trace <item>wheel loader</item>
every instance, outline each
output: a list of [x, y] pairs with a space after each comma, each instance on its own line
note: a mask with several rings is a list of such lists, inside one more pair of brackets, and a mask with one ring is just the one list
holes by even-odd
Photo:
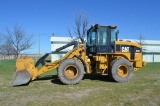
[[[115, 34], [115, 30], [117, 26], [105, 26], [97, 24], [93, 25], [92, 25], [90, 29], [88, 29], [86, 43], [84, 44], [80, 44], [76, 41], [73, 41], [55, 50], [50, 53], [48, 53], [43, 56], [34, 64], [34, 63], [33, 59], [29, 57], [25, 57], [17, 58], [16, 63], [15, 71], [14, 72], [11, 83], [11, 86], [14, 86], [26, 84], [36, 79], [37, 77], [46, 72], [53, 69], [57, 69], [57, 73], [59, 78], [62, 83], [67, 84], [76, 84], [80, 82], [84, 75], [84, 74], [88, 74], [92, 73], [96, 74], [107, 75], [112, 79], [117, 82], [126, 82], [130, 80], [133, 74], [133, 72], [146, 65], [146, 62], [142, 60], [142, 46], [137, 43], [129, 41], [118, 40], [118, 30]], [[46, 57], [53, 53], [54, 52], [58, 52], [73, 45], [73, 49], [67, 52], [65, 56], [53, 62], [46, 63], [45, 61]], [[42, 68], [38, 69], [39, 64], [42, 64]]]

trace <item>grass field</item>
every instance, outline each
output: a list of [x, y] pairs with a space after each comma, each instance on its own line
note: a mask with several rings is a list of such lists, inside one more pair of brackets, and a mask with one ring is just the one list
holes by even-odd
[[13, 60], [11, 61], [0, 61], [0, 106], [62, 106], [66, 105], [77, 106], [129, 106], [160, 106], [160, 63], [148, 63], [146, 67], [140, 69], [139, 71], [135, 72], [132, 78], [129, 82], [125, 83], [120, 83], [112, 82], [109, 78], [105, 76], [93, 75], [85, 75], [84, 79], [79, 84], [75, 85], [63, 85], [59, 80], [56, 75], [56, 71], [54, 70], [48, 72], [42, 75], [39, 80], [31, 82], [28, 86], [9, 87], [10, 83], [14, 69], [15, 61]]

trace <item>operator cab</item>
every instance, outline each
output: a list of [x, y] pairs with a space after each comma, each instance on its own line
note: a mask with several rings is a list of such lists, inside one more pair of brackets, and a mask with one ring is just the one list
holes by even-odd
[[87, 54], [97, 55], [95, 54], [99, 53], [110, 53], [114, 51], [114, 46], [116, 38], [115, 32], [116, 26], [101, 26], [97, 24], [96, 25], [92, 25], [90, 29], [87, 32], [87, 41], [86, 45], [87, 49]]

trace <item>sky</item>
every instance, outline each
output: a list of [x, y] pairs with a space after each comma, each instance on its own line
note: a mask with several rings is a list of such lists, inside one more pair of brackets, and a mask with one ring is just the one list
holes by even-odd
[[39, 53], [38, 44], [38, 35], [40, 35], [40, 53], [47, 53], [51, 51], [50, 36], [54, 33], [55, 36], [69, 36], [68, 34], [67, 27], [72, 27], [74, 24], [73, 19], [74, 21], [74, 13], [80, 10], [84, 10], [88, 13], [89, 23], [88, 29], [92, 24], [111, 25], [116, 25], [119, 32], [119, 39], [135, 39], [142, 35], [145, 40], [160, 40], [160, 0], [0, 0], [0, 31], [4, 32], [3, 31], [5, 27], [13, 27], [14, 25], [18, 25], [22, 26], [28, 35], [33, 35], [34, 45], [28, 50], [22, 52], [25, 53]]

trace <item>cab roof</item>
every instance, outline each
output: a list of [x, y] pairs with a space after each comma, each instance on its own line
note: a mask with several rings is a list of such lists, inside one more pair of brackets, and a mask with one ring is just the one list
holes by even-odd
[[91, 28], [96, 28], [96, 29], [101, 27], [105, 27], [113, 29], [116, 29], [117, 27], [118, 26], [110, 25], [102, 25], [98, 24], [95, 24], [91, 25]]

